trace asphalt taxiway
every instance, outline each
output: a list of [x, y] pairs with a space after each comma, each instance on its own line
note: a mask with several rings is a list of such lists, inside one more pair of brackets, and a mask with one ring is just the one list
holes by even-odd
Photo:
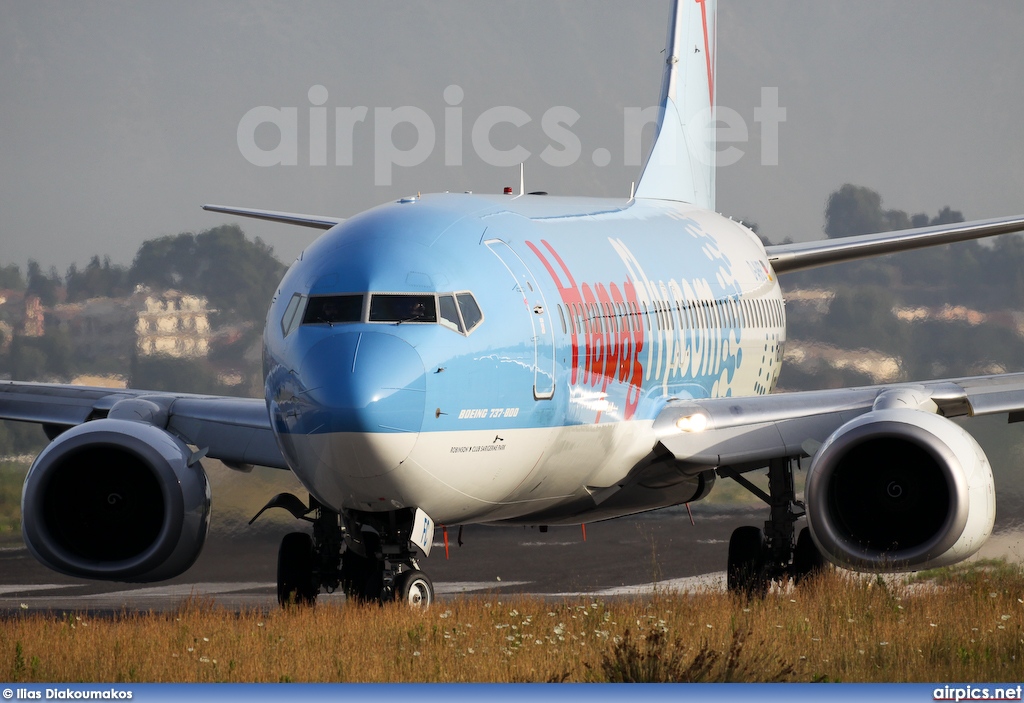
[[[449, 529], [447, 559], [441, 530], [437, 531], [430, 557], [420, 559], [420, 566], [432, 577], [438, 599], [477, 594], [520, 594], [558, 597], [585, 594], [599, 597], [648, 593], [655, 589], [678, 590], [724, 589], [727, 548], [732, 530], [741, 525], [762, 525], [767, 511], [746, 507], [693, 506], [693, 523], [683, 507], [587, 525], [585, 540], [581, 527], [552, 527], [545, 533], [536, 528], [469, 526], [464, 529], [462, 546], [457, 545], [458, 529]], [[243, 522], [226, 531], [212, 530], [202, 554], [192, 568], [177, 578], [156, 584], [130, 584], [97, 582], [63, 576], [41, 566], [21, 543], [0, 547], [0, 616], [27, 612], [88, 612], [99, 613], [166, 611], [193, 597], [233, 610], [276, 607], [276, 554], [281, 537], [293, 528], [285, 523], [248, 527]], [[996, 532], [977, 556], [1024, 561], [1024, 532], [1017, 527]], [[321, 594], [319, 603], [344, 603], [342, 594]]]
[[[551, 527], [546, 533], [536, 528], [468, 526], [463, 530], [463, 546], [458, 545], [458, 528], [448, 530], [448, 559], [439, 529], [429, 558], [420, 559], [420, 566], [431, 576], [439, 599], [464, 594], [510, 593], [547, 595], [580, 594], [607, 595], [647, 591], [658, 585], [722, 588], [728, 541], [733, 529], [742, 524], [763, 524], [764, 511], [716, 509], [693, 506], [693, 525], [684, 507], [588, 525], [585, 538], [581, 527]], [[21, 543], [0, 548], [0, 614], [28, 611], [145, 611], [171, 609], [193, 595], [230, 609], [276, 606], [276, 556], [279, 540], [290, 528], [278, 525], [220, 532], [212, 531], [197, 563], [182, 576], [156, 584], [103, 583], [63, 576], [41, 566]], [[343, 602], [343, 596], [321, 594], [322, 602]]]

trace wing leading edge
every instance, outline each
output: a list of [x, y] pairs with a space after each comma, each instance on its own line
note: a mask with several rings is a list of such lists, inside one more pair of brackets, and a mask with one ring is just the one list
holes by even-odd
[[788, 273], [836, 263], [927, 247], [988, 237], [1008, 233], [1024, 231], [1024, 214], [1014, 217], [989, 219], [970, 222], [945, 224], [914, 229], [877, 233], [833, 239], [770, 246], [766, 247], [768, 259], [776, 273]]
[[1024, 373], [1009, 374], [857, 388], [782, 393], [751, 397], [673, 400], [669, 402], [656, 419], [654, 427], [661, 444], [679, 460], [697, 466], [729, 466], [742, 470], [765, 467], [771, 459], [810, 457], [834, 431], [853, 418], [873, 410], [898, 407], [937, 414], [947, 418], [1010, 413], [1012, 421], [1024, 408]]
[[138, 418], [140, 422], [157, 425], [203, 451], [211, 458], [220, 460], [236, 468], [245, 465], [257, 465], [283, 469], [289, 468], [280, 452], [273, 434], [265, 402], [259, 399], [208, 396], [50, 384], [3, 382], [0, 386], [0, 419], [42, 424], [51, 435], [91, 420], [107, 418], [120, 402], [135, 399], [150, 401], [160, 411], [152, 417]]

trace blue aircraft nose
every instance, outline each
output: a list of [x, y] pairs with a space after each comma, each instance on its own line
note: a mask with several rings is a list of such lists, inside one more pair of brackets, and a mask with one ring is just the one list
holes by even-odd
[[391, 334], [374, 332], [341, 332], [320, 341], [308, 351], [303, 361], [301, 373], [307, 401], [315, 407], [313, 422], [320, 426], [314, 428], [307, 423], [307, 432], [418, 433], [422, 425], [425, 406], [426, 377], [423, 362], [417, 351], [405, 341]]

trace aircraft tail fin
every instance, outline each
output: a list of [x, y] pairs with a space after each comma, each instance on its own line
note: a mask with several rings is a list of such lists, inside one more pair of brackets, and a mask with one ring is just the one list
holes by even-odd
[[689, 202], [713, 210], [715, 206], [715, 130], [716, 26], [717, 0], [674, 0], [665, 52], [666, 62], [663, 78], [658, 121], [653, 145], [635, 192], [635, 197], [661, 199]]

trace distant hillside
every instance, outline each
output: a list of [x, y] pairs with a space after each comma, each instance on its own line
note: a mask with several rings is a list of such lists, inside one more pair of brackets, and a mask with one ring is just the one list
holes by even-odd
[[[787, 303], [788, 331], [788, 358], [779, 381], [781, 388], [802, 389], [1024, 370], [1024, 236], [1006, 235], [987, 240], [961, 243], [829, 266], [779, 277]], [[963, 214], [946, 206], [935, 216], [883, 209], [881, 196], [867, 188], [846, 184], [832, 194], [826, 205], [825, 235], [834, 238], [871, 232], [964, 221]]]
[[0, 263], [0, 377], [66, 382], [84, 374], [135, 387], [242, 395], [262, 394], [259, 345], [266, 310], [286, 267], [274, 257], [272, 249], [258, 239], [250, 242], [236, 224], [194, 233], [184, 233], [145, 241], [130, 267], [111, 265], [109, 258], [94, 256], [82, 270], [73, 264], [64, 276], [31, 260], [24, 276], [18, 264]]

